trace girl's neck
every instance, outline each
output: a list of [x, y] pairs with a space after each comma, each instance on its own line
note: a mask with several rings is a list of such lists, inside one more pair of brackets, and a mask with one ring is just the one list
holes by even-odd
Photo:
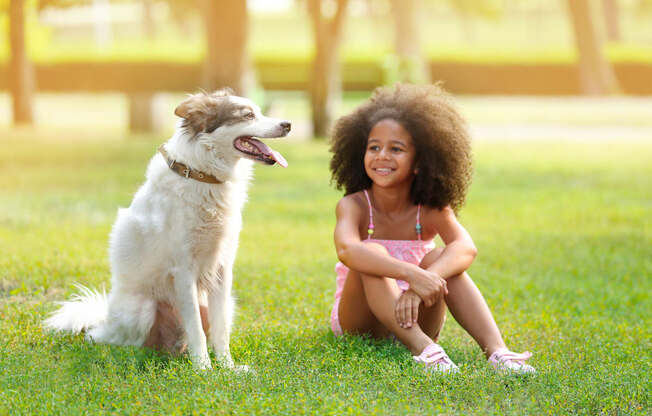
[[370, 190], [370, 196], [374, 208], [380, 212], [387, 214], [394, 214], [401, 213], [413, 205], [410, 198], [410, 187], [390, 188], [382, 188], [372, 183]]

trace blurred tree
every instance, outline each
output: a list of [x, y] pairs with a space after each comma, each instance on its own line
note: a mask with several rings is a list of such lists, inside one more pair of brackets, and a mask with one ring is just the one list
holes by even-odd
[[[422, 0], [390, 0], [394, 22], [394, 38], [396, 61], [389, 63], [394, 74], [389, 82], [402, 81], [417, 83], [430, 83], [430, 71], [427, 61], [421, 48], [420, 29], [422, 25], [420, 19], [424, 5]], [[501, 15], [504, 8], [503, 0], [445, 0], [457, 13], [467, 41], [471, 42], [473, 36], [469, 21], [472, 16], [478, 16], [486, 18], [495, 18]], [[438, 1], [430, 0], [429, 3], [434, 3]]]
[[504, 0], [445, 0], [456, 12], [459, 18], [460, 26], [464, 35], [464, 38], [467, 43], [472, 43], [475, 38], [472, 28], [471, 21], [472, 17], [477, 16], [487, 18], [496, 18], [501, 15], [504, 10]]
[[647, 13], [648, 13], [652, 12], [652, 0], [638, 0], [637, 5], [638, 12]]
[[[171, 9], [175, 15], [180, 15], [184, 18], [198, 11], [203, 18], [207, 52], [204, 61], [202, 87], [209, 90], [225, 87], [231, 87], [237, 94], [246, 95], [253, 80], [252, 70], [247, 52], [248, 30], [247, 0], [162, 0], [169, 4]], [[61, 8], [92, 3], [94, 0], [39, 0], [39, 8], [52, 6]], [[140, 0], [144, 6], [145, 16], [154, 0]], [[126, 0], [110, 0], [116, 2]]]
[[224, 87], [231, 87], [238, 95], [246, 95], [251, 92], [254, 78], [247, 47], [248, 41], [249, 22], [246, 0], [164, 0], [169, 4], [175, 19], [181, 22], [187, 20], [189, 16], [198, 11], [203, 19], [206, 44], [206, 55], [204, 61], [202, 87], [207, 90], [212, 90]]
[[92, 0], [38, 0], [38, 8], [43, 9], [47, 7], [64, 8], [82, 5], [84, 4], [88, 4], [92, 2]]
[[195, 26], [193, 20], [197, 15], [200, 8], [199, 0], [164, 0], [168, 5], [171, 18], [181, 32], [183, 36], [190, 36]]
[[204, 62], [203, 79], [204, 88], [211, 90], [227, 86], [233, 89], [238, 95], [247, 95], [250, 89], [250, 85], [253, 81], [252, 71], [247, 51], [248, 29], [247, 0], [202, 0], [202, 15], [204, 19], [204, 29], [206, 34], [207, 54]]
[[582, 92], [588, 95], [600, 95], [615, 94], [619, 92], [619, 86], [611, 65], [604, 55], [602, 34], [599, 30], [600, 25], [595, 24], [592, 6], [596, 4], [587, 0], [567, 0], [569, 15], [575, 36], [579, 59], [579, 73]]
[[25, 0], [9, 0], [9, 22], [10, 42], [9, 85], [12, 98], [13, 120], [14, 124], [33, 124], [33, 98], [35, 86], [33, 67], [27, 56], [25, 37]]
[[313, 137], [326, 137], [329, 128], [333, 118], [335, 101], [341, 94], [341, 86], [339, 62], [339, 46], [341, 41], [342, 29], [348, 3], [348, 0], [325, 1], [319, 0], [308, 0], [308, 11], [312, 24], [315, 43], [315, 55], [313, 63], [312, 81], [310, 85], [310, 91], [312, 114]]
[[3, 0], [0, 4], [2, 9], [9, 8], [9, 29], [10, 51], [9, 74], [9, 86], [12, 99], [13, 120], [15, 124], [33, 124], [33, 97], [36, 90], [34, 69], [27, 55], [25, 30], [26, 26], [25, 13], [26, 5], [34, 8], [34, 2], [39, 10], [49, 6], [62, 7], [67, 7], [87, 2], [83, 0], [43, 0], [32, 2], [28, 2], [24, 0]]
[[141, 0], [143, 5], [143, 31], [148, 39], [154, 39], [156, 36], [156, 23], [153, 14], [154, 0]]
[[606, 26], [607, 40], [613, 42], [618, 42], [621, 40], [620, 19], [620, 9], [618, 4], [616, 0], [603, 0], [603, 8], [605, 19]]
[[394, 19], [394, 41], [396, 57], [397, 57], [396, 69], [398, 81], [417, 83], [428, 83], [430, 80], [429, 68], [423, 53], [421, 45], [420, 32], [421, 25], [420, 18], [420, 9], [422, 6], [421, 0], [391, 0], [392, 12]]

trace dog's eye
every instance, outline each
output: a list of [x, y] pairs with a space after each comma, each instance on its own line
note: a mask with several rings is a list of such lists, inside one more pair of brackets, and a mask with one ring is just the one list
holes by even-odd
[[253, 112], [249, 112], [244, 115], [245, 120], [246, 119], [251, 120], [255, 119], [255, 114]]

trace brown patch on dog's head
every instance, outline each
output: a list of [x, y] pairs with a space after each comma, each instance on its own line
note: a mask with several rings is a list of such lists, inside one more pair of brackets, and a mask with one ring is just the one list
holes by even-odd
[[231, 124], [242, 120], [242, 106], [232, 102], [229, 98], [232, 94], [232, 90], [227, 88], [210, 93], [202, 92], [191, 96], [179, 105], [175, 110], [175, 115], [184, 119], [181, 127], [188, 131], [194, 136], [202, 132], [210, 133], [222, 125]]

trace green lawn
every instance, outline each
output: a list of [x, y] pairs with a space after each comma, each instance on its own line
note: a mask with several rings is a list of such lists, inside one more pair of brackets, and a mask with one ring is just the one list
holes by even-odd
[[60, 141], [38, 134], [1, 128], [0, 133], [0, 414], [383, 414], [651, 414], [652, 302], [652, 142], [479, 142], [475, 144], [476, 174], [461, 220], [473, 236], [480, 253], [469, 272], [486, 297], [510, 347], [535, 353], [530, 362], [540, 371], [534, 378], [505, 377], [492, 373], [477, 346], [451, 318], [440, 341], [462, 372], [446, 377], [424, 374], [404, 349], [389, 342], [376, 342], [355, 337], [336, 339], [327, 326], [334, 289], [333, 210], [339, 194], [328, 186], [328, 155], [325, 143], [291, 142], [276, 145], [290, 163], [289, 169], [258, 166], [246, 209], [233, 286], [239, 305], [231, 346], [236, 362], [251, 365], [253, 372], [239, 375], [222, 369], [195, 373], [185, 358], [172, 358], [142, 349], [88, 344], [79, 336], [54, 336], [42, 331], [40, 321], [55, 308], [54, 302], [74, 294], [73, 282], [108, 288], [107, 238], [118, 207], [127, 205], [143, 179], [146, 163], [164, 137], [140, 137], [127, 140], [77, 141], [73, 132]]

